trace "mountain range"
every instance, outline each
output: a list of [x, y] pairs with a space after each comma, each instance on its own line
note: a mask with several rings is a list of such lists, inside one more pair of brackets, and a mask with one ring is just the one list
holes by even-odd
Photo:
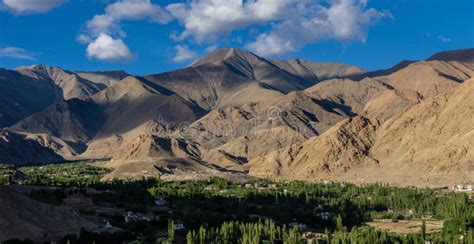
[[363, 183], [368, 182], [384, 182], [402, 185], [443, 186], [461, 181], [474, 181], [474, 49], [468, 49], [440, 52], [422, 61], [404, 61], [385, 70], [367, 71], [355, 66], [336, 63], [320, 63], [301, 60], [269, 60], [246, 51], [232, 48], [216, 49], [186, 68], [159, 74], [133, 76], [121, 71], [93, 72], [80, 71], [76, 72], [42, 65], [20, 67], [14, 70], [0, 69], [0, 135], [0, 162], [20, 165], [49, 163], [73, 160], [100, 160], [102, 166], [114, 169], [106, 178], [130, 178], [159, 175], [164, 178], [179, 179], [206, 177], [215, 175], [229, 178], [255, 176], [280, 180], [292, 179], [314, 181], [325, 179]]

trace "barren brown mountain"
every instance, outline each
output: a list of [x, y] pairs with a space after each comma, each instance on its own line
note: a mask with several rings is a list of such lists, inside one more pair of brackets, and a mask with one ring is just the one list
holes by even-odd
[[[474, 76], [474, 65], [468, 61], [472, 51], [465, 50], [436, 54], [428, 61], [407, 61], [386, 70], [366, 72], [354, 66], [332, 63], [314, 63], [302, 60], [270, 61], [249, 52], [228, 48], [216, 50], [184, 69], [142, 77], [125, 76], [124, 72], [72, 72], [41, 66], [22, 68], [18, 72], [4, 70], [6, 75], [22, 77], [24, 83], [47, 80], [52, 90], [75, 98], [63, 101], [61, 96], [46, 109], [37, 108], [34, 114], [4, 130], [4, 141], [1, 145], [2, 159], [24, 164], [33, 158], [18, 155], [18, 145], [27, 145], [37, 161], [50, 162], [65, 159], [111, 159], [105, 166], [116, 169], [109, 177], [138, 177], [144, 174], [183, 178], [199, 175], [252, 175], [265, 177], [316, 180], [323, 178], [364, 182], [373, 181], [400, 182], [397, 177], [403, 178], [403, 184], [437, 184], [426, 179], [432, 177], [443, 184], [454, 181], [454, 176], [472, 171], [471, 141], [472, 127], [460, 123], [461, 118], [472, 122], [472, 102], [467, 91], [472, 91], [472, 81], [464, 82]], [[173, 170], [164, 173], [157, 168], [170, 166]], [[426, 104], [440, 104], [436, 109]], [[434, 128], [441, 128], [438, 133], [433, 134]]]
[[15, 238], [20, 240], [25, 239], [34, 240], [38, 242], [49, 240], [58, 240], [62, 238], [67, 234], [72, 233], [79, 233], [81, 228], [90, 229], [97, 228], [97, 225], [88, 221], [78, 213], [67, 207], [63, 206], [57, 206], [43, 203], [33, 200], [21, 192], [12, 187], [4, 186], [0, 186], [0, 216], [3, 216], [0, 220], [0, 240], [7, 240]]
[[361, 117], [356, 117], [342, 121], [326, 132], [303, 143], [298, 143], [256, 158], [249, 163], [250, 175], [278, 178], [315, 180], [324, 179], [335, 179], [360, 182], [387, 182], [403, 185], [417, 185], [444, 186], [457, 182], [460, 176], [464, 181], [474, 180], [474, 157], [472, 153], [474, 145], [474, 79], [470, 79], [438, 96], [424, 101], [382, 123], [378, 120]]
[[[303, 89], [315, 83], [317, 81], [308, 81], [298, 76], [293, 75], [271, 63], [271, 62], [252, 53], [232, 48], [225, 48], [216, 50], [197, 61], [187, 68], [162, 74], [145, 76], [146, 79], [151, 81], [175, 92], [191, 103], [195, 104], [207, 111], [217, 108], [232, 106], [241, 106], [245, 103], [251, 102], [255, 99], [258, 99], [270, 92], [277, 92], [286, 93], [297, 90]], [[238, 95], [241, 91], [246, 89], [250, 93], [246, 95], [249, 100], [243, 101]]]
[[38, 80], [11, 70], [0, 69], [0, 127], [9, 126], [26, 117], [42, 110], [56, 102], [60, 101], [62, 99], [54, 84], [46, 81]]
[[293, 74], [304, 78], [309, 81], [321, 81], [333, 78], [344, 78], [356, 76], [364, 74], [368, 72], [358, 67], [344, 64], [336, 63], [311, 62], [303, 60], [297, 59], [292, 60], [284, 61], [283, 60], [273, 61], [274, 64], [283, 69]]
[[11, 163], [19, 165], [38, 164], [48, 162], [57, 162], [64, 161], [63, 155], [70, 155], [73, 150], [69, 146], [69, 145], [60, 139], [44, 134], [36, 134], [16, 133], [8, 130], [0, 131], [0, 154], [3, 163]]
[[62, 96], [64, 100], [75, 98], [82, 99], [86, 99], [107, 86], [100, 84], [96, 84], [88, 80], [82, 78], [76, 74], [72, 72], [66, 71], [60, 68], [55, 68], [42, 65], [34, 65], [36, 66], [22, 67], [17, 68], [17, 71], [22, 74], [40, 80], [49, 81], [57, 86], [60, 91]]
[[468, 49], [464, 49], [449, 51], [440, 52], [435, 54], [427, 59], [429, 61], [435, 60], [444, 61], [456, 61], [464, 63], [474, 63], [474, 51], [473, 47]]
[[118, 70], [120, 71], [99, 71], [95, 72], [79, 71], [75, 72], [76, 74], [82, 78], [93, 82], [97, 84], [102, 84], [108, 87], [117, 83], [121, 80], [125, 78], [130, 75], [124, 71]]
[[9, 126], [28, 116], [41, 111], [55, 103], [65, 100], [76, 98], [84, 100], [88, 99], [92, 95], [116, 82], [128, 75], [123, 72], [86, 72], [76, 73], [56, 67], [55, 68], [43, 65], [35, 65], [33, 66], [23, 66], [13, 70], [0, 69], [0, 127]]
[[[130, 76], [110, 87], [94, 95], [86, 101], [75, 99], [60, 102], [13, 125], [10, 130], [25, 133], [30, 135], [45, 134], [59, 138], [73, 147], [75, 151], [61, 156], [76, 156], [84, 151], [90, 142], [123, 134], [151, 121], [157, 121], [164, 126], [173, 123], [179, 124], [185, 122], [189, 123], [200, 117], [202, 112], [191, 104], [172, 92], [155, 84]], [[109, 151], [116, 148], [107, 145]], [[92, 153], [91, 158], [97, 158]]]

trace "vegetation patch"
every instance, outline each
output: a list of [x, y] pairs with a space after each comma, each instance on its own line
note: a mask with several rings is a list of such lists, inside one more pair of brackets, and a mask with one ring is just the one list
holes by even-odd
[[78, 162], [55, 164], [50, 164], [41, 166], [21, 167], [18, 170], [26, 175], [27, 177], [25, 184], [33, 185], [56, 186], [61, 186], [65, 187], [70, 186], [83, 186], [85, 187], [97, 184], [101, 181], [101, 179], [105, 174], [110, 172], [110, 170], [105, 168], [101, 168], [93, 165], [88, 162]]
[[[302, 243], [308, 239], [323, 243], [422, 243], [426, 241], [437, 243], [455, 243], [462, 239], [466, 243], [471, 243], [474, 224], [474, 206], [467, 193], [448, 192], [430, 189], [402, 188], [379, 184], [358, 185], [341, 183], [272, 182], [267, 180], [257, 179], [244, 183], [231, 182], [220, 178], [188, 181], [164, 181], [154, 178], [131, 181], [119, 180], [101, 181], [102, 175], [109, 171], [83, 162], [18, 168], [27, 176], [24, 183], [43, 187], [31, 190], [29, 194], [34, 199], [51, 204], [68, 205], [84, 216], [108, 224], [95, 231], [84, 230], [78, 235], [65, 236], [64, 242], [97, 242], [101, 241], [126, 242], [137, 240], [158, 243], [279, 243]], [[112, 230], [115, 234], [100, 234]]]

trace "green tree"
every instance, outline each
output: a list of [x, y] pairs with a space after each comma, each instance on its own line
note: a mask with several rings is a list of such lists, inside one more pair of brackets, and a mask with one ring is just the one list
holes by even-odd
[[172, 220], [168, 220], [168, 239], [172, 242], [174, 241], [175, 237], [175, 231], [174, 224], [174, 220], [170, 219]]
[[187, 242], [187, 244], [195, 244], [197, 240], [196, 239], [196, 235], [194, 231], [188, 231], [186, 238]]
[[341, 215], [339, 214], [336, 218], [336, 230], [339, 231], [343, 231], [343, 224]]
[[207, 239], [207, 232], [206, 227], [205, 229], [202, 225], [199, 230], [199, 243], [201, 244], [205, 244]]
[[421, 229], [422, 241], [425, 241], [426, 239], [426, 223], [423, 219]]

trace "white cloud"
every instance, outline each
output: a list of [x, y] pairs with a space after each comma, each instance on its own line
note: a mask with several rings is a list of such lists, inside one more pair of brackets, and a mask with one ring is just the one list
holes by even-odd
[[247, 6], [248, 10], [253, 17], [258, 20], [271, 20], [275, 18], [276, 16], [280, 16], [285, 13], [289, 9], [284, 8], [289, 5], [292, 1], [288, 0], [282, 0], [278, 1], [272, 0], [259, 0], [257, 1], [248, 1]]
[[152, 22], [163, 24], [168, 23], [172, 20], [172, 16], [158, 5], [153, 4], [148, 0], [121, 0], [107, 6], [104, 14], [100, 14], [96, 15], [85, 24], [90, 35], [97, 36], [102, 33], [105, 33], [111, 35], [119, 35], [123, 38], [126, 34], [121, 29], [120, 22], [123, 20], [142, 20], [147, 19]]
[[181, 62], [186, 61], [191, 59], [195, 59], [197, 56], [198, 55], [187, 47], [188, 46], [177, 45], [176, 47], [175, 45], [176, 55], [173, 60], [176, 62]]
[[123, 0], [115, 3], [111, 4], [106, 7], [106, 11], [107, 15], [119, 20], [134, 20], [149, 19], [150, 21], [159, 23], [163, 24], [168, 23], [172, 20], [172, 16], [158, 5], [153, 4], [148, 0]]
[[263, 23], [273, 20], [278, 20], [284, 18], [292, 13], [297, 0], [250, 0], [246, 1], [238, 0], [197, 0], [184, 3], [170, 4], [165, 8], [184, 25], [185, 29], [181, 34], [178, 39], [182, 40], [189, 37], [193, 37], [198, 43], [209, 42], [215, 42], [221, 36], [227, 35], [234, 30], [243, 28], [256, 23]]
[[440, 35], [439, 34], [438, 39], [442, 42], [450, 42], [453, 40], [451, 38]]
[[[367, 7], [367, 0], [222, 0], [197, 0], [183, 1], [167, 5], [164, 9], [148, 0], [120, 0], [107, 6], [102, 14], [97, 15], [87, 22], [85, 31], [78, 36], [77, 41], [81, 43], [88, 43], [97, 42], [98, 37], [103, 34], [122, 44], [126, 47], [123, 41], [126, 35], [121, 26], [121, 22], [127, 20], [131, 21], [144, 20], [161, 24], [166, 24], [174, 19], [178, 21], [183, 28], [178, 34], [174, 33], [170, 35], [173, 40], [177, 42], [191, 39], [199, 44], [210, 46], [217, 46], [227, 40], [236, 43], [238, 38], [226, 39], [225, 37], [234, 31], [252, 27], [260, 33], [251, 41], [246, 43], [245, 47], [263, 56], [279, 55], [297, 50], [308, 44], [328, 39], [332, 39], [343, 42], [365, 42], [369, 27], [375, 24], [381, 19], [392, 16], [389, 11], [382, 11]], [[175, 61], [194, 53], [185, 46], [179, 45], [175, 47], [178, 54]]]
[[110, 36], [106, 34], [102, 33], [94, 41], [90, 42], [87, 48], [87, 56], [91, 59], [93, 58], [104, 61], [125, 61], [130, 60], [133, 56], [129, 48], [125, 45], [121, 39], [114, 39]]
[[252, 43], [247, 43], [246, 47], [262, 55], [277, 55], [297, 50], [307, 44], [326, 39], [334, 39], [345, 42], [354, 41], [365, 42], [369, 27], [385, 17], [391, 17], [389, 11], [381, 11], [367, 7], [367, 0], [326, 0], [324, 5], [321, 1], [307, 0], [196, 0], [183, 3], [169, 4], [166, 8], [185, 28], [180, 35], [172, 35], [176, 41], [192, 38], [198, 43], [215, 45], [225, 36], [233, 31], [246, 28], [253, 25], [269, 26], [270, 30], [260, 34]]
[[[279, 55], [282, 54], [295, 51], [297, 50], [299, 45], [297, 40], [291, 40], [292, 37], [282, 37], [275, 33], [271, 33], [267, 34], [265, 33], [258, 36], [255, 42], [247, 44], [246, 47], [251, 50], [260, 55], [267, 56]], [[283, 27], [285, 26], [280, 26], [281, 29], [287, 29]]]
[[24, 49], [16, 47], [6, 47], [1, 49], [0, 50], [0, 57], [14, 58], [18, 59], [22, 59], [36, 61], [35, 54]]
[[309, 43], [312, 43], [326, 39], [333, 39], [345, 42], [354, 41], [365, 42], [368, 30], [370, 26], [376, 23], [381, 19], [387, 17], [391, 17], [390, 13], [386, 11], [380, 11], [373, 9], [366, 9], [366, 0], [334, 0], [329, 7], [317, 6], [313, 6], [312, 10], [304, 14], [297, 18], [286, 20], [274, 26], [270, 32], [259, 35], [254, 42], [247, 44], [246, 47], [261, 55], [267, 56], [278, 55], [297, 50]]
[[90, 36], [84, 34], [80, 34], [76, 39], [76, 41], [82, 44], [87, 44], [93, 41]]
[[91, 20], [87, 21], [86, 26], [89, 31], [90, 31], [91, 35], [96, 36], [100, 35], [102, 33], [112, 34], [114, 32], [120, 31], [120, 27], [117, 20], [111, 16], [106, 14], [102, 14], [98, 15], [95, 15]]
[[[149, 0], [121, 0], [108, 5], [105, 9], [105, 13], [96, 15], [86, 23], [86, 31], [82, 33], [77, 37], [77, 42], [85, 44], [89, 43], [87, 50], [88, 57], [94, 57], [100, 60], [129, 60], [132, 55], [129, 49], [125, 44], [122, 39], [127, 36], [126, 32], [121, 29], [121, 21], [126, 20], [147, 20], [162, 24], [168, 23], [172, 20], [172, 16], [158, 5], [154, 4]], [[100, 44], [105, 42], [114, 43], [113, 47], [108, 48]]]
[[65, 0], [3, 0], [3, 4], [7, 9], [16, 14], [26, 14], [45, 13], [51, 11], [51, 10], [60, 6], [67, 1]]

